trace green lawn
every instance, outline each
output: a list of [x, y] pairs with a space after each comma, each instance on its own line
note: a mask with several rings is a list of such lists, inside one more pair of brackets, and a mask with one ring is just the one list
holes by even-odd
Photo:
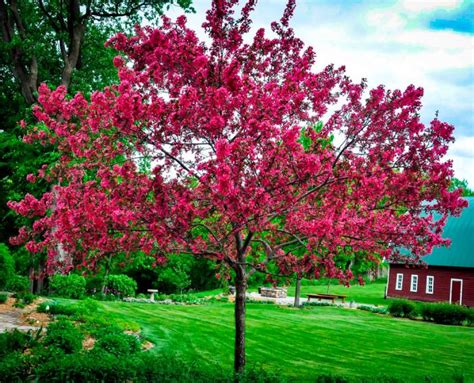
[[[302, 296], [305, 297], [309, 293], [319, 293], [342, 294], [347, 296], [346, 301], [354, 301], [358, 303], [361, 303], [377, 305], [387, 305], [388, 301], [384, 299], [384, 295], [386, 284], [378, 282], [376, 283], [367, 284], [363, 286], [359, 285], [351, 285], [349, 288], [342, 285], [330, 285], [328, 290], [328, 285], [318, 285], [314, 286], [308, 285], [301, 287]], [[288, 289], [288, 295], [293, 296], [294, 294], [294, 286]]]
[[[249, 303], [247, 319], [247, 354], [249, 363], [260, 364], [267, 369], [276, 371], [300, 381], [311, 381], [311, 377], [326, 373], [338, 374], [355, 377], [385, 375], [393, 376], [406, 381], [419, 382], [421, 376], [430, 375], [448, 382], [453, 376], [463, 374], [474, 381], [474, 328], [435, 325], [430, 323], [391, 318], [361, 311], [331, 307], [316, 307], [301, 309]], [[141, 326], [143, 335], [156, 344], [155, 350], [177, 353], [183, 357], [203, 363], [216, 363], [230, 370], [233, 362], [233, 305], [228, 303], [217, 303], [199, 306], [174, 306], [111, 302], [103, 302], [103, 308], [111, 322], [118, 319], [135, 321]], [[319, 291], [317, 286], [305, 287], [304, 292]], [[356, 301], [359, 293], [353, 292], [353, 296]]]
[[[359, 303], [378, 305], [387, 305], [389, 300], [384, 299], [384, 295], [386, 284], [385, 282], [375, 282], [363, 286], [356, 284], [349, 287], [341, 285], [331, 284], [328, 291], [328, 286], [324, 284], [312, 285], [310, 284], [301, 286], [301, 292], [302, 298], [306, 298], [308, 293], [325, 293], [342, 294], [347, 296], [346, 301], [348, 302], [353, 301]], [[199, 298], [221, 294], [223, 289], [217, 289], [215, 290], [197, 292], [190, 294]], [[288, 296], [294, 296], [295, 289], [294, 285], [287, 288]], [[249, 288], [249, 292], [253, 292], [257, 291], [257, 288]]]

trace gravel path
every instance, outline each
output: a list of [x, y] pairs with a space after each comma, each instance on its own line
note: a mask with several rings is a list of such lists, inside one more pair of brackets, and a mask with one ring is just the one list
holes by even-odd
[[[42, 324], [43, 326], [47, 316], [46, 314], [38, 314], [35, 312], [36, 304], [42, 302], [41, 298], [36, 301], [36, 303], [24, 308], [18, 308], [13, 306], [15, 299], [10, 297], [5, 304], [0, 304], [0, 333], [17, 329], [21, 331], [35, 330], [39, 329]], [[29, 320], [34, 320], [31, 323], [35, 324], [35, 326], [29, 325]], [[34, 323], [38, 318], [39, 320]]]
[[22, 324], [20, 319], [21, 311], [12, 311], [10, 312], [6, 312], [0, 313], [0, 333], [13, 330], [13, 329], [17, 329], [21, 331], [36, 330], [38, 329], [38, 327], [32, 326], [26, 326]]

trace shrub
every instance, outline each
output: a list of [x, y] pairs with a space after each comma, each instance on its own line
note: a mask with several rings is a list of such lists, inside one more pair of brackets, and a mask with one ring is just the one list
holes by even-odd
[[407, 300], [393, 300], [388, 306], [388, 311], [392, 316], [397, 317], [403, 317], [410, 318], [415, 316], [416, 311], [416, 307], [415, 303]]
[[469, 309], [465, 307], [446, 303], [440, 303], [436, 304], [428, 303], [421, 306], [421, 314], [424, 320], [432, 321], [439, 324], [456, 325], [461, 325], [465, 322], [468, 324], [472, 323], [472, 319], [474, 310]]
[[70, 322], [66, 320], [62, 320], [49, 324], [47, 334], [44, 340], [44, 345], [48, 346], [52, 346], [62, 350], [64, 353], [69, 354], [77, 352], [81, 350], [82, 346], [83, 334]]
[[93, 276], [88, 276], [86, 279], [86, 290], [87, 294], [92, 295], [94, 295], [100, 293], [103, 286], [104, 281], [104, 277], [102, 276], [97, 275]]
[[109, 333], [100, 336], [97, 341], [94, 347], [101, 349], [116, 356], [124, 356], [133, 354], [141, 350], [141, 346], [140, 342], [136, 336], [123, 333]]
[[135, 280], [126, 275], [122, 274], [116, 275], [108, 275], [106, 283], [106, 288], [107, 294], [112, 294], [119, 297], [125, 297], [134, 296], [137, 289], [137, 284]]
[[77, 306], [73, 305], [59, 303], [54, 301], [49, 302], [44, 302], [40, 303], [37, 307], [37, 312], [42, 313], [48, 313], [54, 315], [59, 315], [72, 316], [77, 313]]
[[74, 299], [79, 299], [83, 297], [85, 293], [86, 281], [84, 277], [79, 275], [73, 274], [66, 275], [56, 274], [51, 278], [50, 285], [51, 293], [56, 296]]
[[334, 306], [330, 303], [326, 302], [308, 302], [306, 301], [304, 302], [300, 305], [304, 307], [319, 306], [324, 306], [322, 307], [329, 306]]
[[0, 304], [3, 304], [7, 302], [8, 298], [8, 294], [4, 293], [0, 293]]
[[119, 358], [107, 353], [91, 353], [62, 355], [54, 359], [51, 359], [39, 365], [36, 371], [35, 381], [48, 382], [120, 382], [135, 381], [135, 367], [130, 359], [126, 358]]
[[36, 345], [41, 335], [41, 329], [34, 331], [22, 332], [15, 329], [9, 332], [0, 333], [0, 356], [4, 356], [10, 353], [17, 352], [21, 352]]
[[24, 293], [30, 290], [30, 281], [28, 277], [17, 275], [13, 275], [8, 281], [6, 288], [9, 292], [10, 291], [21, 293]]
[[0, 290], [6, 288], [10, 280], [14, 275], [15, 271], [13, 258], [10, 253], [8, 247], [4, 244], [0, 242]]
[[[4, 356], [0, 359], [0, 382], [10, 383], [13, 382], [24, 382], [28, 380], [29, 372], [29, 364], [26, 356], [23, 355], [19, 352], [15, 352]], [[2, 350], [0, 347], [0, 351]]]
[[362, 305], [357, 307], [358, 309], [363, 311], [367, 311], [378, 314], [386, 314], [388, 310], [382, 307], [375, 307]]
[[37, 297], [33, 294], [28, 292], [21, 292], [23, 293], [18, 293], [14, 295], [16, 299], [16, 301], [15, 305], [28, 305], [34, 302], [36, 298]]

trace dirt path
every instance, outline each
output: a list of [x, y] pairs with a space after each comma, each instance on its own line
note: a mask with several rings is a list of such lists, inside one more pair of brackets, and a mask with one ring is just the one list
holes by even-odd
[[0, 333], [17, 329], [21, 331], [36, 330], [47, 325], [50, 320], [47, 314], [36, 313], [36, 306], [44, 300], [40, 298], [34, 303], [23, 308], [17, 308], [12, 305], [16, 302], [14, 298], [9, 298], [5, 304], [0, 304]]

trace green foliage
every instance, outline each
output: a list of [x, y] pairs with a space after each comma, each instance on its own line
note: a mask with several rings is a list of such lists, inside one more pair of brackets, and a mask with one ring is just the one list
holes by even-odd
[[173, 255], [169, 257], [167, 265], [164, 269], [159, 272], [158, 281], [165, 285], [172, 286], [172, 290], [181, 292], [187, 288], [191, 285], [190, 272], [193, 264], [193, 260], [188, 256], [180, 256]]
[[203, 299], [201, 299], [191, 294], [160, 294], [156, 296], [156, 300], [161, 301], [170, 300], [173, 302], [183, 303], [190, 304], [200, 304], [204, 302]]
[[12, 256], [8, 248], [4, 243], [0, 243], [0, 290], [4, 289], [7, 285], [9, 281], [13, 276], [15, 272], [14, 261]]
[[137, 289], [137, 284], [135, 280], [126, 275], [122, 274], [116, 275], [108, 275], [106, 282], [106, 294], [112, 294], [119, 297], [131, 297], [135, 296], [135, 293]]
[[63, 304], [54, 301], [52, 302], [44, 302], [40, 303], [37, 307], [37, 312], [44, 313], [48, 313], [54, 315], [59, 315], [72, 316], [78, 314], [77, 306], [73, 305]]
[[453, 190], [461, 188], [462, 190], [462, 195], [466, 197], [469, 196], [474, 196], [474, 190], [473, 190], [469, 188], [467, 180], [463, 179], [464, 180], [460, 180], [454, 177], [451, 181], [450, 190]]
[[26, 332], [22, 332], [16, 329], [12, 330], [14, 331], [0, 333], [0, 357], [3, 357], [8, 354], [16, 352], [24, 352], [28, 348], [30, 348], [36, 345], [40, 336], [41, 330], [39, 330], [36, 332], [30, 331]]
[[[0, 382], [3, 383], [26, 382], [28, 377], [30, 368], [28, 361], [28, 357], [23, 355], [19, 352], [13, 352], [1, 357], [0, 360]], [[0, 348], [0, 354], [2, 349]]]
[[51, 294], [57, 296], [67, 298], [75, 299], [79, 299], [83, 297], [85, 293], [86, 286], [86, 282], [85, 277], [74, 274], [65, 275], [57, 274], [51, 278], [50, 284]]
[[329, 306], [333, 306], [331, 303], [327, 302], [308, 302], [306, 301], [301, 304], [302, 307], [320, 307]]
[[0, 304], [3, 304], [7, 302], [9, 296], [7, 295], [9, 294], [4, 293], [0, 293]]
[[473, 320], [474, 316], [474, 310], [461, 306], [445, 303], [427, 303], [422, 305], [421, 306], [420, 313], [424, 320], [431, 321], [439, 324], [454, 325], [461, 325], [464, 323], [471, 324]]
[[96, 313], [98, 309], [98, 303], [90, 299], [86, 299], [77, 303], [71, 304], [66, 302], [48, 301], [43, 302], [38, 305], [36, 311], [42, 313], [48, 313], [52, 315], [60, 315], [65, 316], [72, 317], [77, 320], [81, 320]]
[[17, 275], [15, 275], [10, 278], [6, 287], [6, 290], [20, 293], [24, 293], [30, 290], [30, 281], [28, 277]]
[[136, 336], [126, 334], [122, 332], [113, 332], [109, 333], [101, 334], [96, 343], [94, 347], [103, 350], [116, 356], [124, 356], [133, 354], [141, 350], [141, 344], [139, 340]]
[[16, 304], [24, 305], [28, 305], [34, 302], [36, 298], [37, 297], [33, 294], [28, 292], [24, 292], [22, 293], [18, 293], [14, 295], [16, 299]]
[[101, 292], [102, 287], [104, 282], [104, 276], [95, 275], [93, 276], [88, 276], [86, 279], [86, 293], [89, 295], [96, 295]]
[[413, 317], [416, 313], [416, 305], [414, 302], [407, 300], [400, 300], [396, 299], [398, 300], [393, 300], [388, 306], [388, 311], [392, 316], [397, 317], [402, 317], [409, 318]]
[[363, 311], [367, 311], [378, 314], [387, 314], [387, 309], [383, 307], [376, 307], [363, 305], [356, 308]]
[[46, 337], [45, 335], [44, 344], [46, 346], [51, 346], [57, 348], [61, 350], [67, 354], [71, 354], [80, 351], [82, 347], [83, 334], [70, 322], [66, 320], [61, 320], [49, 324]]

